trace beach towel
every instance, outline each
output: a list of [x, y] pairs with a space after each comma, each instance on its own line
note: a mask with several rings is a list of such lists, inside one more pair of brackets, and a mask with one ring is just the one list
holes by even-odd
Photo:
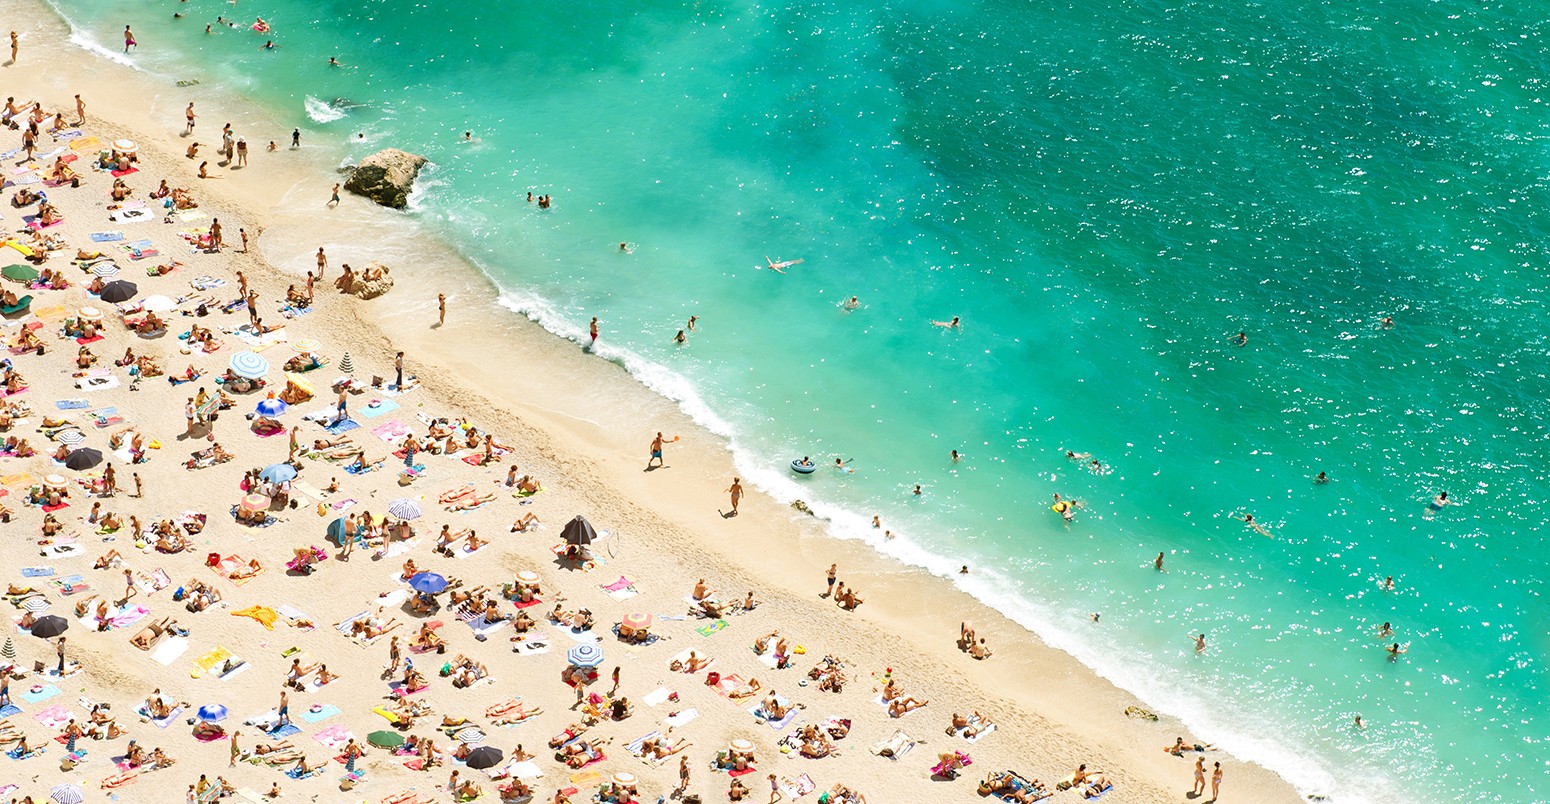
[[769, 714], [765, 710], [762, 702], [748, 710], [755, 717], [775, 729], [782, 730], [793, 721], [798, 710], [789, 699], [778, 694], [774, 696], [778, 703], [787, 708], [785, 716], [777, 721], [771, 719]]
[[8, 704], [0, 708], [0, 718], [7, 718], [20, 714], [24, 711], [19, 707], [13, 704]]
[[273, 630], [275, 622], [279, 615], [275, 610], [264, 606], [255, 605], [239, 610], [231, 612], [231, 616], [250, 618], [260, 623], [268, 630]]
[[722, 618], [715, 621], [701, 626], [696, 627], [695, 631], [704, 636], [710, 636], [718, 633], [728, 627], [728, 622]]
[[395, 444], [400, 442], [412, 432], [407, 425], [397, 420], [393, 420], [372, 429], [372, 434], [386, 442]]
[[664, 718], [663, 723], [674, 728], [679, 728], [687, 724], [697, 718], [699, 714], [697, 709], [689, 708], [670, 715]]
[[[375, 399], [365, 405], [358, 408], [359, 412], [367, 418], [376, 418], [398, 409], [399, 405], [395, 402], [389, 399]], [[408, 432], [407, 426], [404, 426], [405, 431]]]
[[123, 232], [115, 230], [111, 231], [94, 232], [89, 235], [92, 242], [109, 242], [122, 241], [125, 237]]
[[[342, 725], [335, 725], [322, 730], [315, 734], [314, 738], [320, 743], [330, 748], [342, 748], [355, 738], [354, 734]], [[339, 710], [335, 709], [335, 714]]]
[[44, 709], [33, 715], [33, 718], [45, 727], [56, 730], [63, 728], [70, 720], [75, 718], [75, 714], [65, 705], [61, 704]]
[[159, 719], [149, 717], [149, 714], [142, 707], [138, 712], [156, 726], [161, 729], [165, 729], [177, 720], [180, 714], [184, 711], [182, 707], [177, 707], [171, 710], [166, 717]]
[[189, 638], [173, 636], [164, 639], [151, 653], [151, 658], [162, 666], [168, 666], [186, 653], [190, 646]]
[[897, 730], [890, 737], [873, 745], [870, 750], [875, 755], [895, 760], [900, 759], [914, 747], [916, 742], [901, 730]]
[[267, 732], [268, 736], [272, 739], [283, 739], [301, 733], [302, 729], [294, 724], [286, 724]]
[[623, 601], [638, 595], [640, 591], [634, 586], [635, 582], [621, 575], [614, 583], [602, 586], [608, 596], [617, 601]]
[[19, 696], [25, 701], [29, 703], [37, 703], [55, 696], [61, 693], [59, 689], [50, 684], [44, 685], [41, 690], [34, 692], [30, 689], [23, 691]]

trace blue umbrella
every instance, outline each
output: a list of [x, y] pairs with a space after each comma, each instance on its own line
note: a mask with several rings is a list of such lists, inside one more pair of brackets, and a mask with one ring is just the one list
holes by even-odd
[[431, 572], [420, 572], [410, 578], [409, 585], [417, 591], [434, 594], [444, 591], [448, 584], [447, 580], [441, 575]]
[[567, 654], [567, 658], [571, 665], [578, 667], [589, 668], [596, 667], [602, 664], [604, 660], [603, 650], [596, 644], [587, 643], [578, 645], [570, 649]]
[[208, 704], [200, 707], [197, 713], [198, 719], [208, 722], [215, 722], [225, 719], [228, 715], [228, 708], [222, 705], [212, 704]]
[[260, 479], [276, 484], [288, 482], [297, 476], [297, 470], [291, 465], [287, 463], [278, 463], [267, 467], [260, 474]]
[[287, 404], [282, 400], [272, 397], [261, 400], [257, 405], [256, 410], [259, 415], [270, 417], [277, 417], [283, 415], [287, 412], [288, 408]]
[[243, 351], [233, 355], [229, 363], [230, 370], [238, 376], [250, 379], [258, 379], [264, 377], [270, 368], [266, 359], [252, 351]]

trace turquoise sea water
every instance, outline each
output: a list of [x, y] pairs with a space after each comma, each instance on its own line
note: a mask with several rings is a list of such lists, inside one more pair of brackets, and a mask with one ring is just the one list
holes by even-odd
[[[600, 315], [604, 350], [735, 442], [747, 474], [778, 495], [819, 501], [845, 535], [945, 574], [973, 563], [964, 586], [1120, 683], [1302, 786], [1345, 802], [1550, 799], [1546, 504], [1549, 327], [1545, 323], [1550, 158], [1543, 6], [1481, 2], [954, 2], [460, 4], [326, 0], [74, 1], [63, 9], [84, 37], [112, 47], [132, 22], [146, 70], [231, 87], [303, 127], [308, 143], [357, 154], [389, 143], [430, 156], [436, 167], [412, 214], [450, 235], [507, 290], [510, 304], [571, 338]], [[784, 465], [798, 455], [854, 458], [856, 473], [792, 477]], [[1375, 633], [1388, 620], [1410, 652], [1391, 663]], [[1087, 503], [1070, 526], [1048, 507], [1054, 492]], [[1064, 457], [1066, 449], [1095, 454], [1111, 471], [1099, 475]], [[782, 276], [753, 267], [765, 259], [805, 259]], [[701, 318], [687, 348], [669, 342], [690, 314]], [[885, 543], [865, 522], [876, 512], [901, 538]], [[216, 14], [237, 14], [243, 27], [203, 33]], [[1461, 503], [1430, 516], [1426, 502], [1442, 490]], [[551, 211], [526, 204], [526, 192], [553, 194]], [[1270, 539], [1234, 518], [1245, 511], [1269, 527]], [[256, 15], [273, 23], [269, 38], [246, 29]], [[1187, 635], [1202, 631], [1211, 649], [1197, 657]], [[961, 332], [931, 326], [960, 314]]]

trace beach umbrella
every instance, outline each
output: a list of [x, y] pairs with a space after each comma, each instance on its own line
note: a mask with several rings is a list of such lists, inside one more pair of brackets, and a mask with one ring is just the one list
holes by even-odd
[[55, 474], [49, 474], [44, 477], [43, 485], [47, 488], [53, 489], [56, 488], [65, 488], [69, 482], [61, 475]]
[[47, 615], [36, 620], [31, 631], [33, 636], [46, 639], [59, 636], [69, 629], [69, 620], [56, 615]]
[[100, 450], [82, 447], [73, 451], [67, 456], [65, 463], [68, 468], [79, 471], [91, 468], [101, 463], [104, 458]]
[[293, 348], [300, 353], [309, 353], [317, 351], [321, 348], [317, 340], [310, 338], [303, 338], [293, 343]]
[[133, 298], [139, 291], [135, 284], [121, 280], [116, 280], [106, 284], [99, 295], [102, 300], [111, 303], [121, 303]]
[[35, 279], [39, 276], [39, 272], [34, 268], [28, 265], [21, 264], [7, 266], [0, 272], [0, 276], [14, 281], [25, 282], [31, 281]]
[[269, 371], [269, 365], [267, 360], [261, 356], [251, 351], [242, 351], [233, 355], [229, 362], [229, 367], [235, 375], [249, 379], [260, 379]]
[[431, 572], [420, 572], [410, 578], [409, 585], [417, 591], [434, 594], [438, 593], [446, 589], [448, 582], [444, 576]]
[[22, 608], [36, 613], [43, 611], [49, 608], [51, 604], [46, 598], [40, 597], [31, 597], [22, 602]]
[[271, 501], [270, 498], [264, 495], [255, 493], [244, 496], [241, 502], [241, 506], [244, 510], [253, 511], [259, 511], [266, 510], [269, 506]]
[[107, 261], [97, 263], [91, 268], [92, 273], [97, 276], [107, 278], [115, 276], [119, 274], [121, 269], [117, 264], [111, 261]]
[[58, 784], [51, 789], [50, 798], [59, 804], [82, 804], [85, 800], [84, 794], [79, 786], [71, 784]]
[[755, 748], [751, 741], [744, 739], [733, 739], [729, 745], [730, 749], [737, 752], [750, 752]]
[[467, 767], [480, 770], [494, 767], [502, 761], [504, 755], [499, 749], [488, 746], [481, 746], [469, 751], [465, 761]]
[[653, 615], [649, 613], [637, 612], [632, 612], [625, 615], [622, 620], [623, 625], [633, 629], [644, 629], [649, 627], [654, 621]]
[[287, 463], [279, 463], [266, 467], [260, 474], [260, 478], [268, 482], [278, 484], [288, 482], [297, 476], [297, 470], [291, 465]]
[[565, 525], [562, 534], [567, 545], [590, 545], [595, 539], [597, 534], [595, 530], [585, 517], [578, 515]]
[[197, 719], [208, 722], [216, 722], [225, 719], [228, 715], [228, 709], [225, 705], [212, 704], [208, 704], [200, 707], [197, 712]]
[[4, 644], [0, 649], [0, 658], [4, 658], [8, 661], [14, 661], [16, 657], [16, 649], [12, 638], [7, 637]]
[[339, 370], [347, 374], [353, 374], [353, 364], [350, 356], [348, 352], [346, 352], [341, 359], [339, 366]]
[[638, 780], [634, 774], [627, 772], [620, 771], [613, 774], [612, 781], [618, 785], [632, 786], [636, 784]]
[[523, 582], [532, 583], [538, 581], [540, 576], [536, 572], [529, 570], [524, 570], [519, 572], [518, 572], [516, 577]]
[[98, 308], [91, 306], [83, 306], [77, 310], [78, 317], [84, 320], [91, 321], [101, 321], [103, 317], [102, 311]]
[[568, 651], [567, 658], [571, 665], [584, 668], [596, 667], [602, 664], [604, 660], [603, 650], [598, 645], [590, 643], [576, 645]]
[[259, 415], [270, 417], [277, 417], [285, 414], [288, 409], [288, 405], [281, 399], [274, 397], [269, 397], [262, 400], [257, 404], [256, 411]]
[[164, 295], [153, 295], [144, 299], [142, 303], [142, 309], [151, 312], [166, 312], [176, 309], [178, 305], [176, 301], [169, 297]]
[[416, 501], [408, 498], [398, 498], [389, 503], [388, 512], [391, 516], [401, 520], [412, 520], [422, 515], [421, 507]]
[[133, 141], [126, 139], [119, 139], [114, 141], [112, 145], [114, 150], [121, 153], [133, 153], [137, 150], [137, 146]]
[[297, 389], [310, 396], [314, 393], [314, 389], [309, 380], [298, 374], [285, 371], [284, 375], [287, 381], [296, 387]]
[[73, 446], [81, 443], [85, 440], [85, 436], [81, 431], [73, 429], [60, 431], [54, 435], [54, 440], [67, 445]]
[[386, 748], [393, 748], [404, 744], [405, 739], [400, 733], [384, 730], [369, 733], [367, 738], [368, 742], [374, 746]]

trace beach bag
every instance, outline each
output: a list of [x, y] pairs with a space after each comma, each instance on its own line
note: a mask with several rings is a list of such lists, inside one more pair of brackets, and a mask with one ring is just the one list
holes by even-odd
[[221, 561], [221, 555], [217, 552], [208, 553], [205, 562], [208, 567], [215, 567], [219, 565]]
[[706, 686], [714, 686], [720, 683], [721, 677], [719, 672], [711, 671], [707, 673], [706, 680]]

